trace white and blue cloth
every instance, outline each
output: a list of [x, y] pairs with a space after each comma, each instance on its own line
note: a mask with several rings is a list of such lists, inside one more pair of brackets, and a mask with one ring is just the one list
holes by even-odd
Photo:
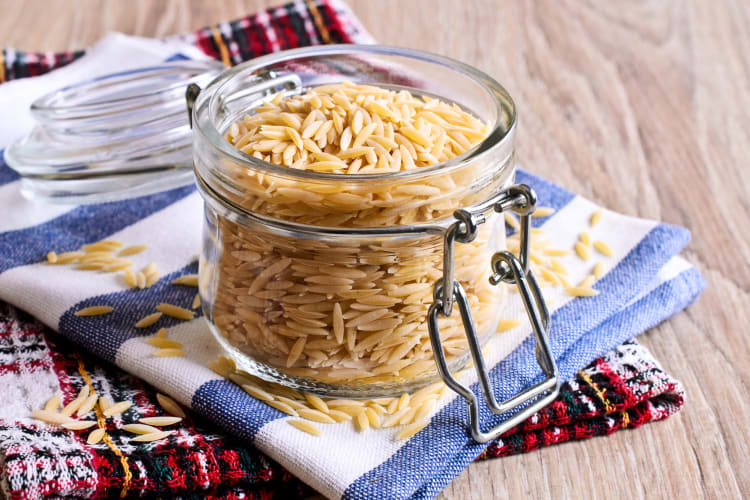
[[[250, 442], [323, 494], [332, 498], [432, 498], [480, 454], [485, 446], [472, 441], [466, 427], [468, 409], [463, 399], [451, 393], [435, 412], [429, 425], [409, 440], [394, 441], [395, 428], [358, 433], [350, 423], [321, 425], [323, 436], [315, 437], [298, 431], [284, 422], [290, 417], [258, 401], [205, 367], [221, 353], [202, 317], [186, 322], [164, 317], [150, 329], [135, 329], [134, 324], [162, 301], [190, 307], [196, 289], [169, 284], [178, 275], [197, 272], [196, 255], [201, 247], [202, 200], [192, 186], [125, 201], [75, 207], [42, 204], [26, 200], [19, 193], [19, 179], [5, 164], [0, 164], [0, 298], [25, 310], [86, 349], [140, 377], [240, 439]], [[541, 204], [556, 209], [551, 217], [534, 219], [534, 226], [544, 228], [556, 248], [571, 248], [583, 229], [612, 246], [614, 257], [599, 256], [586, 263], [574, 256], [562, 258], [573, 283], [585, 278], [596, 260], [605, 262], [606, 275], [594, 285], [600, 295], [575, 299], [556, 289], [545, 289], [545, 298], [552, 304], [551, 345], [563, 381], [573, 376], [589, 362], [689, 305], [705, 286], [702, 276], [688, 263], [677, 255], [690, 239], [687, 230], [653, 221], [633, 218], [607, 211], [598, 227], [588, 228], [588, 219], [598, 206], [540, 177], [519, 170], [516, 181], [530, 184], [537, 192]], [[112, 71], [115, 60], [119, 69], [158, 62], [177, 52], [191, 53], [192, 48], [116, 35], [104, 39], [80, 61], [34, 80], [13, 82], [0, 86], [0, 106], [15, 113], [17, 126], [0, 128], [0, 148], [24, 133], [30, 124], [24, 106], [40, 94], [70, 81]], [[45, 264], [47, 251], [69, 252], [101, 239], [115, 239], [130, 244], [150, 244], [150, 250], [131, 258], [139, 269], [154, 261], [163, 275], [156, 285], [144, 290], [127, 289], [118, 274], [105, 274]], [[492, 339], [487, 359], [498, 399], [504, 399], [543, 378], [534, 357], [534, 342], [517, 297], [511, 293], [505, 317], [523, 318], [522, 326]], [[186, 358], [156, 358], [142, 337], [152, 334], [157, 327], [166, 326], [170, 336], [186, 345]], [[74, 312], [88, 305], [113, 305], [114, 312], [103, 317], [76, 317]], [[501, 420], [484, 408], [480, 415], [485, 429]], [[39, 389], [38, 408], [53, 393]], [[473, 373], [465, 373], [465, 382], [472, 382]]]

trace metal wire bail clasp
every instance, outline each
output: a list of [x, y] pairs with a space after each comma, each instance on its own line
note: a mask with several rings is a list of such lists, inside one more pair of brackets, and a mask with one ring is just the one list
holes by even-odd
[[[531, 187], [522, 184], [509, 187], [483, 203], [454, 212], [457, 221], [445, 232], [443, 278], [437, 281], [434, 288], [434, 301], [428, 312], [428, 326], [433, 353], [439, 374], [446, 384], [465, 399], [469, 406], [469, 422], [473, 438], [479, 442], [487, 442], [509, 430], [554, 400], [560, 390], [556, 365], [550, 349], [548, 336], [549, 314], [539, 286], [529, 266], [530, 216], [535, 208], [536, 196]], [[460, 283], [454, 279], [453, 257], [455, 242], [468, 243], [476, 238], [479, 225], [485, 222], [485, 214], [493, 210], [498, 213], [510, 210], [520, 215], [520, 249], [518, 257], [506, 250], [495, 253], [491, 260], [491, 283], [496, 286], [502, 282], [516, 285], [536, 339], [536, 359], [546, 376], [542, 381], [500, 403], [496, 400], [465, 291]], [[461, 383], [451, 374], [443, 349], [438, 325], [439, 313], [446, 317], [451, 315], [454, 302], [458, 307], [476, 372], [489, 409], [496, 414], [502, 414], [519, 407], [534, 399], [532, 403], [491, 429], [484, 431], [480, 428], [478, 399], [472, 390]]]

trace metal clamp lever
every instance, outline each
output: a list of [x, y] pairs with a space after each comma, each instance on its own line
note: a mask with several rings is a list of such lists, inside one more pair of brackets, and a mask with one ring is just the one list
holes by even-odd
[[[434, 301], [428, 312], [428, 326], [433, 353], [439, 375], [449, 387], [467, 400], [469, 407], [469, 423], [473, 438], [479, 442], [487, 442], [506, 432], [554, 400], [559, 392], [559, 380], [556, 365], [550, 349], [548, 336], [549, 314], [538, 284], [528, 264], [530, 225], [529, 218], [534, 209], [536, 198], [532, 189], [524, 185], [511, 187], [484, 203], [455, 213], [457, 221], [446, 231], [444, 277], [435, 284]], [[484, 222], [484, 213], [491, 208], [500, 213], [509, 209], [521, 215], [521, 239], [520, 259], [508, 251], [501, 251], [494, 254], [491, 261], [492, 274], [490, 281], [494, 286], [502, 282], [516, 284], [536, 339], [536, 359], [545, 374], [545, 379], [499, 404], [496, 400], [466, 295], [462, 285], [453, 279], [453, 245], [455, 240], [467, 243], [475, 239], [478, 225]], [[520, 406], [535, 398], [534, 402], [486, 432], [480, 429], [478, 399], [472, 390], [459, 382], [450, 372], [440, 338], [438, 315], [450, 316], [453, 302], [457, 304], [467, 338], [474, 366], [489, 409], [496, 414], [503, 414]], [[444, 283], [450, 286], [450, 293], [444, 288]]]

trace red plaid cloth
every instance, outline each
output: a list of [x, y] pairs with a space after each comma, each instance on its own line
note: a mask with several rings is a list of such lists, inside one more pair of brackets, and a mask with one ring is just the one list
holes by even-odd
[[[257, 450], [217, 433], [210, 424], [189, 417], [163, 445], [130, 446], [122, 439], [122, 423], [161, 413], [152, 388], [116, 368], [85, 355], [51, 331], [11, 307], [0, 303], [0, 393], [4, 402], [0, 409], [0, 496], [16, 499], [75, 496], [81, 498], [128, 497], [236, 498], [269, 499], [308, 496], [315, 493]], [[576, 378], [564, 384], [557, 401], [496, 441], [479, 458], [494, 457], [529, 451], [546, 445], [607, 434], [671, 416], [684, 405], [681, 385], [662, 371], [645, 348], [630, 341], [587, 367]], [[232, 65], [268, 52], [312, 44], [365, 42], [371, 39], [345, 5], [334, 0], [317, 0], [286, 5], [180, 37], [200, 47], [205, 53]], [[42, 381], [59, 387], [67, 404], [86, 383], [114, 401], [131, 400], [135, 404], [121, 416], [106, 420], [106, 441], [92, 447], [85, 442], [86, 432], [76, 432], [31, 422], [27, 418], [31, 410], [39, 408], [35, 389]], [[27, 53], [6, 49], [1, 52], [0, 81], [38, 75], [64, 65], [81, 56], [83, 51], [60, 53]]]

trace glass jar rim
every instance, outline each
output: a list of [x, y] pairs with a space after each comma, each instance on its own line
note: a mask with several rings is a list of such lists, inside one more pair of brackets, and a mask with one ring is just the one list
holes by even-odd
[[[212, 147], [243, 166], [249, 166], [266, 174], [285, 176], [303, 181], [343, 181], [349, 183], [405, 180], [419, 178], [437, 173], [444, 174], [458, 169], [490, 150], [512, 141], [517, 123], [517, 115], [514, 101], [506, 89], [490, 76], [474, 67], [451, 58], [415, 49], [383, 45], [334, 44], [285, 50], [260, 57], [226, 70], [202, 89], [193, 108], [193, 131], [204, 136]], [[259, 71], [273, 64], [306, 57], [344, 55], [351, 54], [377, 54], [412, 58], [440, 65], [467, 75], [493, 97], [498, 117], [508, 114], [508, 124], [501, 123], [500, 119], [496, 120], [489, 134], [477, 145], [463, 154], [436, 164], [420, 168], [384, 173], [344, 174], [295, 169], [261, 160], [241, 151], [226, 140], [211, 120], [201, 121], [199, 114], [208, 112], [210, 116], [222, 97], [221, 89], [238, 74]]]

